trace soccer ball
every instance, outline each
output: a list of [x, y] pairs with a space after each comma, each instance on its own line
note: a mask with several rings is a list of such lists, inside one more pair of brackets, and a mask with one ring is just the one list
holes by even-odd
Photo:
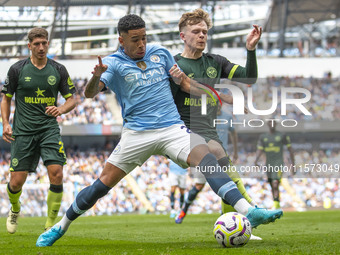
[[215, 238], [220, 245], [224, 247], [229, 247], [227, 248], [244, 246], [249, 240], [252, 232], [251, 225], [248, 219], [243, 215], [236, 212], [230, 212], [220, 216], [216, 221], [214, 225], [214, 229], [213, 231]]

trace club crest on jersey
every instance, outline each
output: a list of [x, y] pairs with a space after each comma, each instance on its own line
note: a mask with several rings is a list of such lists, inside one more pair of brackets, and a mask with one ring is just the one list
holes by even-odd
[[145, 70], [147, 67], [146, 63], [143, 61], [139, 61], [141, 62], [137, 62], [137, 66], [143, 70]]
[[160, 61], [160, 57], [156, 55], [152, 55], [150, 58], [150, 62], [151, 61], [155, 63], [159, 63]]
[[52, 75], [50, 76], [49, 76], [47, 80], [48, 84], [52, 86], [56, 84], [56, 77]]
[[213, 67], [208, 67], [206, 71], [207, 74], [209, 78], [216, 78], [217, 76], [217, 70]]

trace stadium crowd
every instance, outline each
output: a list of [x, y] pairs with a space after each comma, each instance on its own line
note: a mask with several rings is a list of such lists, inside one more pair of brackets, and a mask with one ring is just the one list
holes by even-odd
[[[277, 88], [278, 92], [278, 106], [272, 117], [298, 120], [312, 120], [316, 121], [321, 120], [332, 121], [340, 119], [340, 78], [333, 78], [331, 73], [327, 73], [323, 79], [316, 79], [312, 77], [308, 78], [298, 77], [269, 77], [265, 79], [258, 79], [256, 84], [252, 85], [253, 97], [253, 104], [255, 109], [262, 110], [270, 109], [273, 101], [273, 92], [272, 88]], [[296, 107], [291, 105], [287, 105], [287, 116], [281, 116], [281, 87], [295, 87], [307, 89], [311, 94], [311, 100], [304, 104], [304, 105], [311, 114], [311, 116], [305, 115]], [[299, 96], [304, 97], [301, 93], [295, 93], [294, 96], [291, 92], [288, 96], [289, 97], [299, 98]], [[239, 85], [238, 87], [242, 89], [246, 98], [247, 96], [247, 87]], [[245, 117], [250, 119], [258, 116], [248, 113]]]
[[[110, 151], [99, 151], [94, 149], [83, 152], [70, 150], [67, 152], [68, 158], [67, 164], [64, 169], [64, 185], [65, 191], [60, 213], [64, 213], [76, 195], [81, 189], [95, 181], [102, 169], [102, 163], [109, 155]], [[168, 159], [158, 156], [152, 156], [148, 161], [131, 173], [140, 188], [155, 209], [155, 213], [170, 213], [170, 186], [168, 178]], [[332, 178], [309, 178], [304, 175], [286, 178], [296, 194], [303, 201], [305, 208], [315, 208], [327, 207], [340, 208], [340, 178]], [[127, 182], [123, 180], [119, 185], [97, 203], [86, 215], [107, 215], [124, 213], [145, 212], [145, 207], [136, 197]], [[46, 170], [41, 161], [36, 174], [29, 175], [22, 197], [22, 213], [27, 216], [39, 216], [46, 215], [46, 208], [45, 199], [48, 189], [48, 180]], [[244, 178], [243, 181], [248, 192], [259, 205], [270, 208], [273, 202], [270, 188], [265, 178], [265, 173], [259, 178]], [[220, 200], [207, 185], [190, 208], [190, 213], [197, 214], [203, 212], [218, 212], [220, 208]], [[2, 150], [0, 158], [0, 216], [6, 216], [9, 207], [5, 184], [8, 180], [10, 153]], [[306, 151], [296, 151], [297, 164], [304, 162], [320, 162], [329, 163], [340, 159], [340, 151], [330, 152], [330, 157], [325, 156], [327, 152], [321, 150], [310, 153]], [[296, 202], [285, 188], [280, 186], [282, 208], [300, 209], [301, 205]], [[241, 152], [239, 161], [241, 165], [252, 165], [256, 153], [247, 153]], [[188, 190], [194, 184], [188, 174], [187, 183]]]
[[[265, 79], [258, 79], [257, 83], [252, 86], [253, 94], [253, 104], [256, 109], [268, 109], [271, 107], [273, 98], [272, 89], [274, 87], [278, 88], [278, 107], [272, 117], [278, 117], [283, 118], [281, 115], [280, 97], [281, 87], [295, 87], [304, 88], [311, 92], [311, 100], [305, 104], [306, 108], [311, 112], [311, 116], [304, 115], [300, 110], [293, 106], [287, 105], [287, 114], [284, 118], [297, 120], [312, 120], [316, 121], [321, 120], [332, 121], [340, 119], [340, 78], [333, 78], [329, 72], [323, 79], [296, 77], [269, 77]], [[115, 119], [106, 102], [106, 98], [107, 94], [102, 93], [93, 99], [87, 99], [83, 96], [84, 88], [88, 79], [74, 78], [73, 81], [77, 90], [76, 97], [78, 105], [74, 110], [58, 119], [62, 125], [89, 124], [100, 124], [109, 125], [116, 124], [119, 120]], [[258, 118], [250, 112], [244, 117], [247, 119]], [[243, 90], [245, 97], [247, 97], [246, 86], [241, 85], [237, 86]], [[11, 110], [11, 117], [12, 119], [15, 107], [13, 99]], [[62, 103], [64, 99], [59, 96], [58, 102]], [[0, 87], [3, 85], [0, 81]]]
[[[305, 88], [311, 92], [312, 97], [306, 108], [312, 112], [312, 117], [302, 115], [297, 109], [290, 108], [286, 117], [298, 120], [327, 120], [332, 121], [340, 119], [340, 80], [327, 74], [324, 79], [320, 79], [296, 77], [291, 78], [285, 77], [270, 77], [266, 79], [261, 79], [252, 87], [254, 94], [254, 107], [260, 109], [268, 109], [271, 105], [272, 100], [271, 87], [277, 87], [280, 94], [280, 87], [300, 87]], [[103, 163], [109, 155], [111, 147], [108, 151], [89, 150], [84, 152], [73, 150], [67, 151], [68, 161], [64, 171], [65, 194], [60, 214], [64, 213], [76, 194], [84, 187], [96, 180], [102, 170]], [[168, 174], [168, 161], [163, 157], [153, 156], [142, 166], [137, 168], [131, 174], [135, 179], [141, 191], [145, 193], [157, 213], [168, 213], [170, 210]], [[306, 207], [323, 207], [325, 202], [330, 201], [331, 207], [340, 208], [340, 180], [331, 175], [326, 178], [314, 178], [306, 173], [286, 179]], [[106, 103], [107, 94], [102, 93], [93, 100], [86, 99], [82, 96], [87, 79], [74, 78], [73, 81], [77, 89], [76, 97], [78, 104], [75, 110], [59, 118], [60, 124], [65, 125], [90, 124], [101, 124], [110, 125], [116, 123], [112, 113]], [[137, 200], [127, 182], [123, 180], [106, 196], [97, 203], [95, 207], [88, 211], [86, 215], [95, 215], [145, 211], [144, 205]], [[37, 173], [29, 175], [27, 182], [28, 187], [22, 196], [22, 211], [24, 215], [38, 216], [46, 214], [45, 198], [48, 190], [48, 180], [45, 166], [40, 162]], [[272, 207], [272, 197], [269, 185], [265, 179], [265, 173], [254, 178], [244, 178], [245, 186], [256, 202], [268, 208]], [[296, 152], [296, 164], [300, 165], [306, 162], [316, 162], [326, 164], [332, 164], [340, 161], [340, 152], [336, 150], [325, 150], [311, 151], [301, 150]], [[6, 184], [9, 178], [9, 169], [10, 153], [0, 148], [0, 216], [7, 215], [9, 206], [6, 191]], [[191, 213], [220, 211], [220, 201], [207, 185], [190, 208]], [[285, 208], [295, 208], [299, 206], [289, 193], [281, 185], [281, 206]], [[255, 153], [243, 150], [239, 154], [239, 165], [250, 166], [254, 163]], [[188, 174], [187, 183], [188, 190], [193, 184]], [[247, 86], [239, 86], [245, 93]], [[253, 118], [252, 114], [248, 113], [248, 118]], [[15, 108], [13, 104], [11, 118]]]

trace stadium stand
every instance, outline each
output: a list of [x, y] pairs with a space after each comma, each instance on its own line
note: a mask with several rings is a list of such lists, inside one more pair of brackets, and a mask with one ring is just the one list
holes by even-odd
[[[281, 54], [279, 28], [271, 27], [272, 31], [261, 42], [258, 51], [260, 76], [265, 78], [259, 79], [253, 90], [257, 92], [254, 103], [259, 108], [266, 109], [271, 105], [271, 87], [302, 87], [308, 89], [313, 95], [307, 109], [312, 112], [312, 117], [305, 116], [295, 109], [290, 109], [286, 118], [295, 119], [304, 126], [299, 129], [290, 131], [298, 165], [313, 162], [321, 163], [329, 166], [340, 162], [340, 140], [334, 134], [339, 131], [340, 107], [340, 86], [338, 62], [339, 48], [337, 41], [339, 37], [338, 21], [327, 14], [317, 20], [331, 19], [324, 23], [316, 23], [310, 20], [298, 29], [289, 25], [289, 31], [283, 55], [294, 58], [279, 60], [275, 58]], [[29, 26], [36, 25], [47, 27], [55, 32], [50, 53], [50, 58], [61, 58], [63, 52], [70, 58], [79, 58], [107, 54], [117, 49], [115, 27], [117, 19], [127, 12], [128, 6], [72, 6], [69, 12], [68, 29], [68, 41], [63, 41], [63, 15], [51, 6], [39, 7], [35, 6], [10, 9], [1, 8], [0, 28], [3, 32], [0, 41], [0, 57], [4, 59], [0, 64], [0, 79], [4, 79], [5, 73], [12, 62], [7, 58], [27, 56], [25, 36]], [[93, 100], [84, 99], [83, 92], [87, 77], [95, 60], [71, 59], [64, 62], [71, 74], [82, 78], [73, 78], [78, 91], [77, 97], [78, 105], [75, 110], [59, 119], [67, 149], [68, 163], [65, 167], [65, 194], [60, 214], [63, 214], [78, 192], [97, 178], [104, 162], [118, 140], [122, 121], [118, 105], [113, 93], [102, 94]], [[217, 46], [223, 48], [212, 47], [212, 52], [223, 51], [223, 55], [232, 58], [236, 55], [244, 55], [244, 35], [248, 33], [250, 25], [255, 21], [263, 25], [268, 21], [267, 13], [270, 9], [269, 1], [256, 1], [256, 8], [240, 0], [237, 6], [231, 1], [222, 1], [216, 8], [216, 29], [213, 38]], [[331, 208], [340, 208], [340, 185], [339, 172], [328, 177], [318, 178], [305, 174], [285, 179], [289, 186], [281, 185], [281, 204], [285, 209], [316, 208], [326, 207], [327, 201], [331, 201]], [[170, 209], [167, 159], [155, 155], [131, 174], [157, 213], [168, 213]], [[171, 52], [178, 53], [181, 42], [178, 37], [177, 24], [180, 12], [193, 9], [193, 5], [185, 4], [173, 4], [174, 1], [154, 1], [172, 3], [171, 8], [158, 5], [144, 8], [146, 19], [151, 25], [149, 41], [159, 42], [170, 48]], [[85, 215], [96, 215], [143, 212], [148, 210], [137, 198], [128, 182], [124, 180]], [[29, 176], [23, 195], [23, 215], [28, 216], [46, 216], [46, 205], [43, 204], [48, 190], [45, 167], [40, 163], [37, 173]], [[5, 185], [8, 179], [10, 156], [8, 144], [0, 140], [0, 216], [6, 216], [9, 208]], [[265, 130], [260, 128], [254, 131], [239, 129], [240, 141], [239, 165], [252, 165], [254, 160], [254, 146], [257, 135]], [[253, 195], [256, 202], [266, 207], [272, 207], [272, 196], [268, 184], [264, 179], [260, 178], [245, 178], [244, 182], [249, 193]], [[220, 211], [220, 202], [207, 185], [190, 209], [192, 213]], [[132, 12], [142, 12], [142, 6], [134, 6]], [[280, 9], [279, 1], [274, 0], [274, 11]], [[329, 6], [333, 0], [319, 1]], [[51, 20], [57, 12], [60, 20]], [[250, 114], [244, 117], [248, 119], [258, 117]], [[290, 188], [299, 199], [293, 199]], [[246, 96], [247, 87], [240, 87]], [[193, 181], [188, 177], [188, 187]], [[212, 6], [204, 6], [211, 11]], [[15, 108], [12, 104], [12, 117]], [[309, 59], [299, 57], [318, 57]], [[289, 1], [291, 5], [298, 1]], [[198, 1], [194, 7], [200, 7]], [[9, 6], [12, 0], [6, 1]], [[291, 15], [299, 15], [296, 11]]]

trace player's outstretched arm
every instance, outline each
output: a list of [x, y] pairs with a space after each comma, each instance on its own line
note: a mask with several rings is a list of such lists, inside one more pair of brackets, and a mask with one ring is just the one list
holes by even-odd
[[251, 51], [255, 50], [258, 43], [261, 37], [262, 33], [262, 27], [261, 27], [257, 25], [253, 25], [254, 28], [253, 29], [248, 35], [246, 41], [246, 48], [250, 51]]
[[3, 95], [3, 98], [1, 104], [1, 111], [3, 130], [3, 140], [9, 143], [12, 143], [10, 142], [15, 140], [14, 139], [12, 136], [12, 128], [10, 124], [9, 123], [10, 112], [11, 106], [11, 99], [13, 98], [8, 97], [5, 95]]
[[103, 64], [100, 56], [98, 56], [98, 61], [99, 63], [95, 66], [93, 71], [92, 72], [93, 75], [86, 85], [85, 91], [84, 93], [85, 97], [90, 98], [92, 98], [98, 94], [104, 87], [105, 86], [103, 82], [100, 81], [100, 78], [102, 74], [103, 73], [107, 70], [108, 66]]
[[256, 83], [258, 75], [257, 67], [257, 63], [255, 50], [258, 43], [261, 37], [262, 33], [262, 28], [257, 25], [253, 25], [253, 30], [248, 34], [246, 42], [247, 54], [247, 60], [246, 65], [245, 67], [239, 66], [236, 70], [233, 76], [232, 80], [233, 80], [250, 85]]

